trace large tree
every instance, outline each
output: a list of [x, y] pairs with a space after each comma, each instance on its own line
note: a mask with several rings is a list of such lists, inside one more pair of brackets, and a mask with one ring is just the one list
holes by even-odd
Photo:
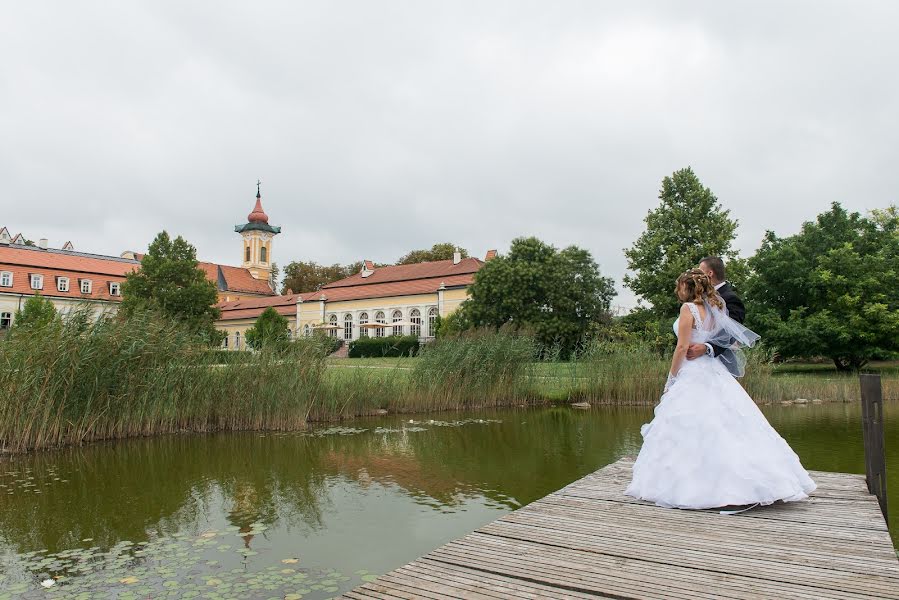
[[815, 222], [806, 222], [798, 234], [782, 238], [769, 231], [756, 255], [749, 260], [752, 273], [747, 287], [748, 324], [774, 346], [782, 357], [829, 357], [840, 370], [862, 368], [871, 358], [888, 356], [899, 351], [899, 216], [894, 207], [873, 213], [870, 219], [847, 211], [835, 202], [829, 211], [818, 216]]
[[140, 309], [152, 309], [182, 323], [212, 343], [218, 343], [222, 335], [215, 330], [214, 324], [221, 312], [215, 307], [218, 294], [216, 286], [206, 278], [205, 272], [198, 268], [195, 248], [180, 236], [172, 240], [167, 232], [163, 231], [155, 238], [141, 262], [140, 268], [128, 274], [122, 288], [123, 298], [121, 308], [126, 315]]
[[361, 262], [345, 266], [337, 264], [329, 265], [320, 265], [314, 262], [292, 261], [284, 269], [284, 276], [282, 286], [282, 293], [288, 293], [288, 290], [299, 293], [317, 291], [327, 284], [349, 276], [361, 270]]
[[592, 324], [608, 317], [610, 304], [615, 293], [612, 279], [601, 275], [599, 267], [588, 251], [574, 246], [560, 250], [535, 238], [531, 237], [514, 239], [508, 254], [499, 256], [485, 264], [476, 274], [474, 282], [469, 289], [470, 299], [464, 303], [459, 320], [472, 326], [498, 327], [509, 324], [531, 328], [545, 347], [558, 346], [567, 356], [586, 335]]
[[680, 303], [673, 293], [675, 280], [684, 271], [697, 265], [700, 259], [706, 256], [719, 256], [727, 260], [736, 256], [731, 247], [738, 224], [720, 204], [709, 188], [703, 186], [691, 168], [687, 167], [664, 178], [659, 195], [660, 203], [658, 207], [650, 211], [645, 219], [646, 229], [630, 248], [625, 250], [628, 268], [634, 274], [625, 276], [624, 283], [642, 299], [650, 303], [652, 312], [659, 317], [672, 317], [676, 314]]
[[246, 342], [252, 349], [273, 348], [283, 347], [289, 340], [288, 329], [289, 331], [289, 323], [287, 318], [279, 314], [274, 308], [269, 307], [258, 317], [253, 327], [246, 331]]
[[446, 242], [444, 243], [436, 243], [429, 249], [413, 250], [400, 258], [396, 264], [400, 265], [434, 261], [449, 260], [454, 259], [454, 253], [458, 251], [464, 259], [469, 256], [467, 250], [458, 247], [454, 244]]

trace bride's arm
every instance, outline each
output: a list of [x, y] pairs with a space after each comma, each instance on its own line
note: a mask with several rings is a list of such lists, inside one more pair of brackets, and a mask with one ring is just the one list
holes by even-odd
[[687, 305], [683, 304], [680, 311], [680, 318], [678, 330], [678, 342], [672, 360], [669, 376], [672, 378], [676, 377], [686, 356], [688, 350], [691, 343], [692, 331], [694, 320], [693, 316]]

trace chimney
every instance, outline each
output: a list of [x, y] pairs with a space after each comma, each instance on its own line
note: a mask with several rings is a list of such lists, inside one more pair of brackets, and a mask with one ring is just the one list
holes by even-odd
[[497, 250], [493, 249], [487, 251], [485, 258], [485, 262], [494, 259], [497, 255]]
[[462, 257], [461, 256], [461, 252], [457, 251], [455, 251], [453, 255], [453, 263], [454, 265], [458, 265], [461, 261]]
[[40, 238], [38, 243], [38, 247], [42, 249], [47, 249], [48, 247], [48, 239], [46, 238]]

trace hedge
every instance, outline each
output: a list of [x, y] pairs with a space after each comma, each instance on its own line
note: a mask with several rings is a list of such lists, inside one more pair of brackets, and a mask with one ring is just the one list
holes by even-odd
[[350, 343], [348, 354], [349, 358], [380, 357], [391, 357], [414, 356], [418, 353], [420, 343], [417, 336], [389, 336], [381, 338], [369, 337], [356, 339]]

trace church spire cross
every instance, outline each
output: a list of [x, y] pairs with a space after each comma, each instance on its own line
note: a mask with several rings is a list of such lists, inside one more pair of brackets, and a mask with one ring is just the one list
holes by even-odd
[[261, 187], [261, 182], [257, 177], [257, 198], [261, 198], [260, 185]]

